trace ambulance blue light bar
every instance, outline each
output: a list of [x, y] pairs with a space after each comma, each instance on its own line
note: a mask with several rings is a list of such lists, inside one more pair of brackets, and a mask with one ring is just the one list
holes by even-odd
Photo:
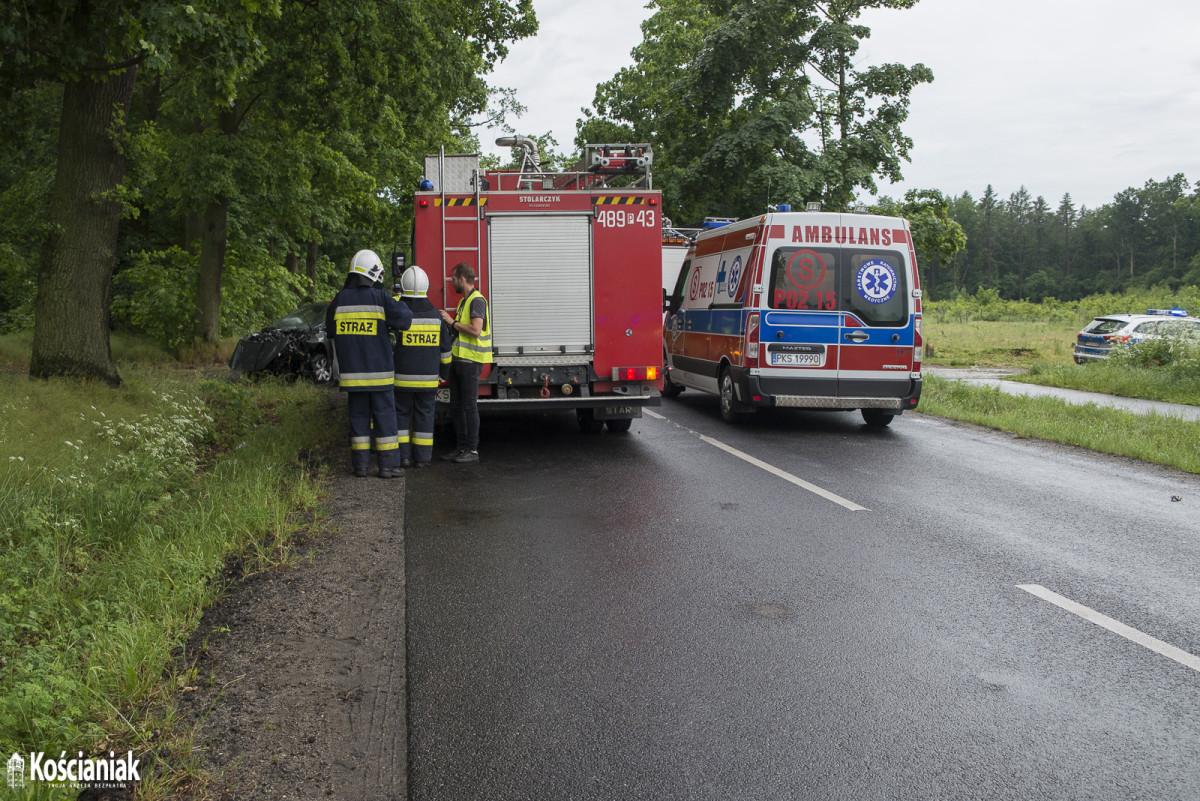
[[659, 368], [655, 366], [647, 366], [643, 367], [612, 367], [612, 381], [627, 381], [654, 380], [658, 378]]
[[1160, 309], [1148, 309], [1146, 314], [1157, 315], [1162, 315], [1182, 317], [1188, 316], [1187, 311], [1181, 308], [1173, 308], [1168, 310]]

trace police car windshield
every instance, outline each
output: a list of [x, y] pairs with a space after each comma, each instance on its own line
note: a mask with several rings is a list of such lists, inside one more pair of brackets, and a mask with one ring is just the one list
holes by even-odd
[[768, 305], [774, 309], [851, 312], [868, 325], [902, 325], [908, 322], [908, 284], [904, 259], [898, 251], [849, 248], [830, 249], [829, 248], [781, 247], [774, 252], [770, 263]]

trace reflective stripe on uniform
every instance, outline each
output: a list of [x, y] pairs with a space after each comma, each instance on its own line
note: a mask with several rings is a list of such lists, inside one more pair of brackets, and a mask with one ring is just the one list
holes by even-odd
[[393, 381], [393, 372], [381, 372], [377, 373], [341, 373], [339, 383], [340, 387], [363, 387], [380, 386], [385, 387], [391, 385]]
[[365, 437], [351, 437], [350, 444], [352, 450], [370, 450], [371, 446], [371, 439], [370, 435]]
[[347, 306], [340, 306], [335, 309], [335, 318], [339, 318], [344, 317], [348, 319], [385, 319], [385, 311], [384, 307], [376, 305], [349, 305]]
[[426, 445], [433, 445], [433, 433], [416, 433], [412, 435], [412, 443], [417, 446]]
[[398, 448], [398, 437], [396, 436], [377, 438], [375, 442], [376, 450], [382, 451], [391, 450]]
[[393, 377], [394, 382], [394, 386], [401, 388], [437, 388], [439, 381], [439, 376], [435, 374], [431, 375], [415, 375], [395, 373]]

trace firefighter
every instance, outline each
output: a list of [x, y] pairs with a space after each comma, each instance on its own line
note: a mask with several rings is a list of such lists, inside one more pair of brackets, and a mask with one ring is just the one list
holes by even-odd
[[476, 274], [469, 264], [462, 262], [453, 268], [453, 287], [462, 297], [454, 317], [442, 309], [441, 317], [457, 336], [452, 346], [450, 378], [451, 409], [456, 433], [457, 450], [441, 458], [461, 464], [478, 462], [479, 428], [478, 395], [478, 382], [483, 366], [492, 362], [491, 332], [487, 303], [484, 297], [475, 287]]
[[345, 284], [328, 307], [326, 314], [326, 332], [333, 340], [340, 369], [340, 390], [347, 393], [350, 430], [351, 463], [355, 476], [366, 476], [370, 465], [370, 454], [374, 435], [380, 479], [403, 476], [404, 472], [399, 463], [395, 405], [392, 389], [393, 381], [392, 358], [389, 329], [408, 330], [413, 315], [408, 307], [391, 298], [379, 282], [383, 276], [383, 266], [379, 256], [369, 250], [360, 250], [352, 259]]
[[423, 468], [431, 465], [436, 391], [440, 380], [448, 377], [451, 358], [450, 334], [437, 309], [427, 298], [429, 283], [427, 275], [419, 266], [413, 265], [404, 272], [400, 279], [401, 302], [412, 311], [412, 324], [397, 340], [394, 358], [394, 390], [401, 466]]

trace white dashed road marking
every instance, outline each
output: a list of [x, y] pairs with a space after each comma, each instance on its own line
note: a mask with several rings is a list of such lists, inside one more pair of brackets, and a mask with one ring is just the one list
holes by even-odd
[[[820, 487], [815, 485], [720, 441], [681, 426], [686, 430], [697, 435], [704, 442], [718, 448], [801, 488], [835, 503], [851, 511], [870, 511], [866, 508]], [[646, 409], [643, 413], [656, 419], [667, 420], [665, 416]]]
[[1200, 658], [1190, 653], [1137, 630], [1050, 590], [1040, 585], [1032, 584], [1016, 585], [1023, 590], [1148, 649], [1194, 670], [1200, 672]]

